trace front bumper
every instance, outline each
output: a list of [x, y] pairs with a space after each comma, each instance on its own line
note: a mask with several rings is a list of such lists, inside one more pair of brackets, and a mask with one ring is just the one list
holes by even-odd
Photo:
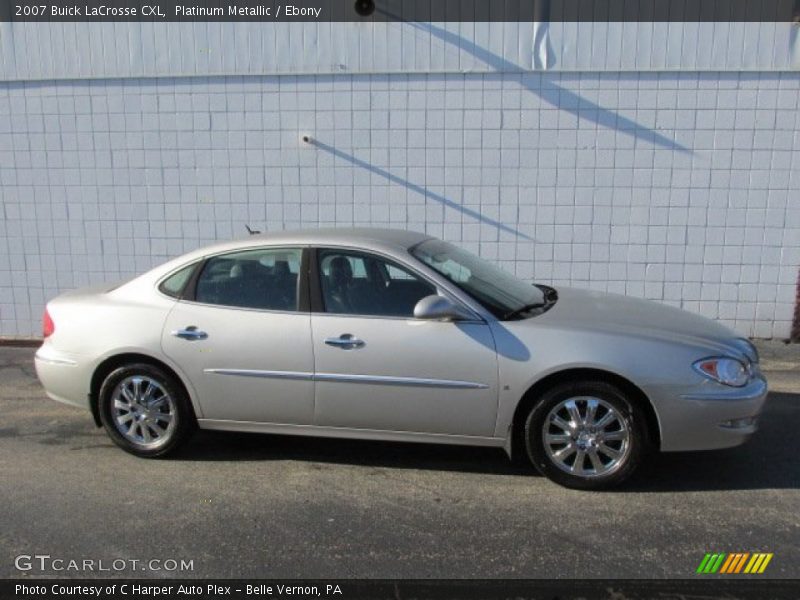
[[733, 388], [710, 382], [690, 390], [663, 389], [655, 392], [652, 397], [655, 401], [661, 432], [661, 451], [692, 451], [728, 448], [743, 444], [757, 429], [757, 422], [768, 393], [768, 386], [765, 378], [759, 375], [743, 388]]

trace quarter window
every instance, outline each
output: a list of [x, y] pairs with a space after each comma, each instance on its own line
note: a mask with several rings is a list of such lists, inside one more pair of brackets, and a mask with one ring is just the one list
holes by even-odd
[[210, 258], [206, 263], [198, 279], [195, 300], [203, 303], [246, 308], [293, 311], [298, 309], [298, 275], [300, 268], [302, 249], [260, 249], [228, 254]]
[[193, 264], [183, 268], [164, 280], [159, 287], [159, 290], [163, 293], [174, 298], [180, 298], [186, 285], [194, 271], [198, 263]]
[[398, 317], [412, 317], [415, 305], [422, 298], [436, 293], [435, 287], [421, 279], [403, 267], [374, 255], [353, 252], [333, 250], [321, 250], [318, 255], [322, 293], [325, 310], [330, 313]]

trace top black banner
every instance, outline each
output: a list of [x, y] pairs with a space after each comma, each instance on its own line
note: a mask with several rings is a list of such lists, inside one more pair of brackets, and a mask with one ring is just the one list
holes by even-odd
[[800, 27], [800, 0], [294, 0], [288, 4], [270, 0], [0, 0], [0, 21], [76, 21], [95, 22], [136, 21], [157, 22], [161, 21], [348, 22], [404, 21], [425, 22], [671, 22], [793, 22]]

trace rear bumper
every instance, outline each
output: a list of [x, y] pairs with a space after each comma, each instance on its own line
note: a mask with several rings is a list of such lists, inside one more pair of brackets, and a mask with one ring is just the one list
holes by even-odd
[[88, 397], [92, 370], [90, 364], [78, 356], [57, 351], [46, 343], [37, 350], [34, 361], [37, 376], [43, 386], [48, 397], [57, 401], [86, 409], [90, 409]]
[[711, 382], [690, 390], [661, 390], [654, 395], [661, 431], [661, 450], [668, 452], [719, 449], [737, 446], [745, 442], [757, 430], [758, 420], [768, 393], [767, 380], [760, 376], [741, 388], [732, 388]]

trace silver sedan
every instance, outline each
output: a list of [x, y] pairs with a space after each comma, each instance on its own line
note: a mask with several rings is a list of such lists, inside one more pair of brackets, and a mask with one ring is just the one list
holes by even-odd
[[171, 261], [121, 285], [88, 288], [62, 294], [48, 303], [44, 317], [44, 342], [36, 356], [36, 371], [50, 398], [87, 409], [120, 448], [142, 457], [164, 456], [185, 442], [195, 428], [220, 430], [504, 447], [510, 456], [525, 458], [547, 477], [569, 487], [592, 489], [616, 485], [631, 475], [651, 451], [682, 451], [724, 448], [742, 444], [754, 431], [768, 391], [753, 344], [724, 326], [696, 315], [642, 299], [524, 282], [456, 246], [420, 233], [374, 229], [330, 229], [258, 236], [201, 249]]

